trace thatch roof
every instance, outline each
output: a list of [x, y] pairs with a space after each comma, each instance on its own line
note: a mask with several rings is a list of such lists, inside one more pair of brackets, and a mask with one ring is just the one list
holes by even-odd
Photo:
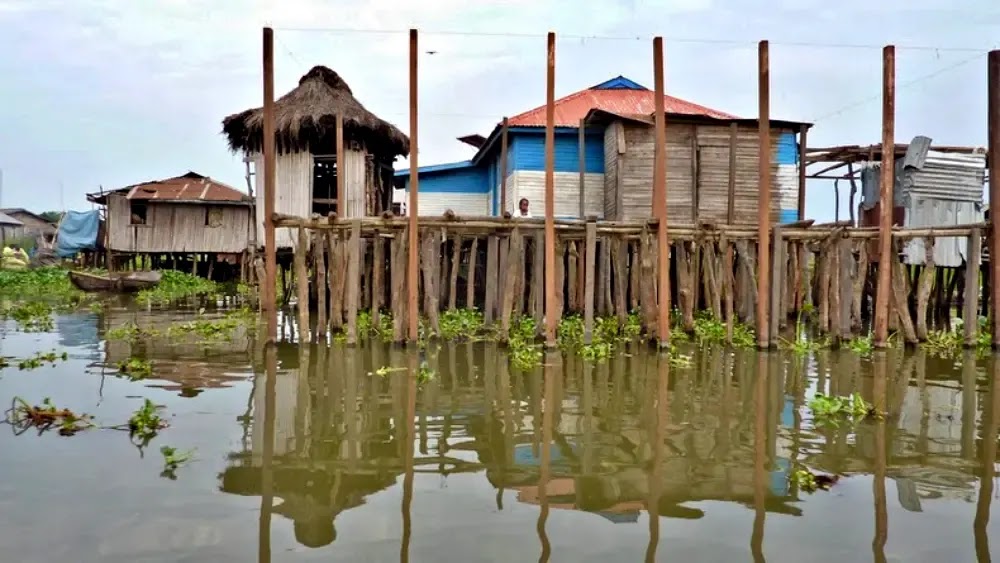
[[[343, 118], [345, 140], [363, 141], [371, 154], [387, 156], [406, 155], [409, 150], [409, 139], [399, 129], [370, 112], [356, 99], [347, 83], [334, 71], [324, 66], [315, 66], [301, 78], [297, 87], [275, 101], [274, 114], [277, 148], [279, 152], [310, 150], [315, 153], [333, 153], [335, 149], [335, 120], [338, 113]], [[263, 132], [263, 107], [257, 107], [226, 117], [223, 121], [223, 130], [233, 151], [259, 152], [262, 148]]]

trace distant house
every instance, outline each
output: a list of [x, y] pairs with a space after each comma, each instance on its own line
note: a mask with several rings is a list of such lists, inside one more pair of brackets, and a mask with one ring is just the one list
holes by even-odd
[[[324, 66], [316, 66], [299, 79], [298, 86], [275, 101], [274, 117], [276, 144], [275, 178], [276, 182], [275, 209], [278, 213], [306, 218], [314, 214], [326, 215], [334, 211], [340, 217], [359, 217], [377, 215], [391, 207], [394, 159], [409, 151], [409, 139], [399, 129], [370, 112], [355, 98], [347, 82], [334, 71]], [[263, 110], [259, 107], [228, 116], [223, 121], [223, 131], [232, 150], [242, 152], [255, 166], [259, 240], [263, 240]], [[293, 242], [291, 229], [277, 229], [277, 248], [290, 248]], [[337, 155], [336, 122], [338, 115], [342, 120], [344, 155]], [[337, 194], [337, 176], [343, 174], [343, 194]]]
[[45, 241], [51, 241], [55, 235], [56, 231], [56, 225], [39, 215], [22, 208], [9, 208], [5, 209], [0, 209], [0, 212], [20, 222], [21, 226], [13, 226], [3, 225], [4, 240], [19, 239], [35, 239], [40, 235], [45, 237]]
[[105, 248], [115, 254], [130, 256], [141, 254], [207, 254], [230, 261], [246, 252], [251, 244], [253, 232], [253, 204], [248, 195], [220, 182], [194, 172], [167, 179], [145, 182], [106, 192], [88, 194], [88, 200], [105, 207]]
[[[655, 93], [627, 78], [620, 76], [555, 100], [555, 216], [564, 217], [596, 216], [610, 219], [632, 219], [651, 216], [651, 198]], [[668, 212], [671, 221], [710, 220], [720, 222], [727, 220], [731, 126], [737, 127], [734, 197], [735, 203], [734, 223], [756, 223], [757, 181], [757, 122], [670, 96], [663, 97], [667, 118]], [[543, 214], [544, 198], [546, 106], [542, 105], [508, 119], [506, 170], [500, 170], [502, 125], [498, 125], [488, 137], [469, 135], [459, 139], [478, 148], [474, 157], [468, 161], [419, 167], [420, 215], [439, 215], [449, 208], [461, 215], [498, 215], [516, 209], [519, 199], [528, 198], [534, 216]], [[798, 146], [796, 135], [805, 124], [772, 120], [772, 211], [775, 220], [790, 221], [798, 219]], [[396, 172], [396, 186], [409, 190], [408, 169]], [[506, 177], [506, 202], [500, 202], [500, 179]], [[582, 152], [579, 145], [581, 122], [585, 126]]]

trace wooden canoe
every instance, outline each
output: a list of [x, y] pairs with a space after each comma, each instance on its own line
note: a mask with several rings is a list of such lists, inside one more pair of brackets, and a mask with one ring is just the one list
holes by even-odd
[[74, 286], [86, 292], [107, 292], [130, 293], [153, 288], [160, 282], [161, 276], [160, 272], [126, 272], [109, 275], [101, 275], [75, 271], [70, 271], [69, 276]]

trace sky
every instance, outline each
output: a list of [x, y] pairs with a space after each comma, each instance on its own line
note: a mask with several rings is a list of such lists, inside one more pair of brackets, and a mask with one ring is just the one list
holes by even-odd
[[[463, 0], [281, 0], [149, 0], [141, 2], [118, 0], [0, 0], [0, 75], [0, 168], [3, 178], [0, 206], [36, 210], [91, 209], [84, 194], [195, 171], [245, 190], [245, 164], [229, 151], [221, 130], [222, 117], [262, 104], [261, 30], [266, 24], [275, 28], [275, 91], [282, 96], [311, 67], [321, 63], [339, 72], [366, 108], [408, 132], [408, 28], [419, 28], [419, 144], [421, 165], [464, 160], [475, 151], [455, 138], [470, 133], [488, 134], [499, 120], [545, 103], [545, 32], [557, 32], [556, 96], [563, 96], [621, 74], [652, 88], [652, 36], [665, 37], [666, 93], [744, 117], [757, 116], [757, 40], [771, 41], [771, 118], [814, 122], [808, 146], [878, 143], [881, 135], [881, 45], [897, 44], [897, 142], [925, 134], [941, 145], [986, 145], [986, 52], [1000, 46], [1000, 3], [977, 0], [842, 0], [836, 3], [807, 0]], [[812, 182], [807, 189], [807, 217], [833, 218], [834, 200], [829, 182]]]

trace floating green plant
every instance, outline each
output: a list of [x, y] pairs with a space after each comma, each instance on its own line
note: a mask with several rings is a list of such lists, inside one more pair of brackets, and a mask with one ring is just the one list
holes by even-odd
[[176, 480], [176, 470], [193, 459], [194, 454], [194, 450], [180, 451], [173, 447], [164, 445], [160, 449], [163, 459], [163, 469], [161, 476], [172, 480]]
[[18, 369], [23, 370], [30, 370], [40, 368], [47, 364], [52, 365], [61, 360], [64, 361], [68, 360], [68, 354], [65, 352], [59, 353], [52, 351], [44, 353], [36, 353], [34, 356], [20, 360], [18, 364]]
[[442, 338], [449, 340], [471, 340], [477, 338], [482, 332], [484, 328], [484, 318], [482, 312], [476, 309], [456, 309], [442, 312], [439, 318], [439, 331]]
[[798, 487], [802, 492], [811, 493], [820, 490], [828, 490], [839, 481], [839, 475], [826, 475], [814, 473], [806, 469], [796, 469], [790, 476], [790, 481]]
[[808, 406], [813, 413], [815, 420], [820, 423], [837, 426], [841, 420], [857, 421], [867, 417], [875, 418], [880, 416], [872, 404], [864, 400], [860, 393], [856, 392], [849, 396], [830, 396], [818, 393], [809, 401]]
[[15, 432], [19, 434], [29, 429], [34, 428], [41, 434], [50, 429], [58, 429], [59, 435], [70, 436], [87, 429], [93, 427], [92, 417], [86, 414], [78, 414], [66, 408], [61, 408], [54, 405], [50, 398], [44, 398], [41, 405], [32, 405], [20, 397], [14, 397], [12, 407], [5, 414], [7, 423], [14, 427]]
[[157, 434], [157, 433], [168, 425], [159, 414], [162, 407], [155, 405], [150, 399], [145, 399], [143, 405], [133, 413], [128, 422], [128, 426], [131, 439], [141, 447], [145, 447]]
[[138, 358], [130, 358], [119, 363], [117, 367], [119, 371], [133, 381], [143, 380], [149, 378], [153, 372], [152, 366], [149, 361]]

